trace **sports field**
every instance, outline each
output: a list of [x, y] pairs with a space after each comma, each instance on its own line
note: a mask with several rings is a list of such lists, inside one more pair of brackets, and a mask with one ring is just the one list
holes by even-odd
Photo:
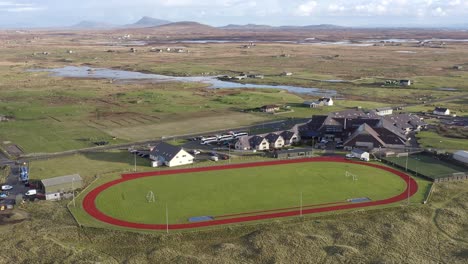
[[408, 158], [404, 157], [389, 157], [385, 158], [388, 162], [394, 163], [404, 168], [407, 164], [408, 169], [412, 170], [427, 177], [434, 179], [446, 177], [450, 176], [454, 173], [467, 171], [467, 169], [457, 165], [453, 164], [431, 157], [427, 155], [410, 155]]
[[[395, 175], [395, 172], [376, 167], [372, 164], [347, 161], [342, 159], [317, 158], [301, 160], [274, 162], [264, 162], [252, 164], [241, 164], [203, 168], [177, 170], [124, 175], [121, 179], [101, 185], [89, 193], [83, 201], [83, 207], [90, 214], [99, 220], [118, 225], [135, 224], [152, 229], [151, 225], [158, 229], [168, 223], [174, 229], [205, 225], [198, 223], [189, 223], [189, 217], [208, 216], [213, 217], [209, 222], [223, 221], [228, 224], [233, 219], [256, 220], [259, 215], [279, 214], [268, 218], [284, 216], [282, 214], [300, 210], [309, 214], [307, 210], [326, 209], [331, 206], [356, 208], [361, 204], [373, 203], [394, 197], [405, 192], [407, 185], [404, 179]], [[371, 200], [358, 203], [347, 201], [354, 198], [368, 198]], [[148, 201], [148, 195], [152, 191], [156, 201]], [[417, 190], [415, 182], [411, 195]]]

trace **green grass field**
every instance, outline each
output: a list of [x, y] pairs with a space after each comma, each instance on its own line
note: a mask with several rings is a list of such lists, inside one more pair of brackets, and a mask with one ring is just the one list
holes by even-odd
[[[165, 223], [165, 209], [167, 203], [169, 211], [169, 223], [185, 223], [189, 217], [206, 215], [214, 216], [243, 213], [261, 210], [268, 210], [300, 206], [301, 191], [303, 196], [303, 205], [312, 205], [335, 202], [343, 202], [350, 198], [367, 197], [373, 200], [379, 200], [393, 196], [402, 192], [405, 187], [404, 181], [389, 172], [361, 165], [324, 162], [305, 163], [281, 165], [179, 174], [156, 177], [147, 177], [124, 182], [103, 191], [96, 199], [96, 205], [104, 213], [117, 218], [134, 222], [149, 223]], [[146, 195], [151, 191], [156, 195], [156, 203], [147, 202]], [[358, 180], [353, 181], [351, 177], [344, 176], [347, 170], [358, 176]]]
[[[430, 178], [436, 179], [437, 178], [446, 177], [453, 173], [466, 171], [467, 169], [450, 163], [435, 159], [431, 157], [424, 155], [411, 155], [408, 159], [408, 169], [412, 170]], [[388, 157], [384, 159], [404, 167], [406, 166], [406, 157]]]

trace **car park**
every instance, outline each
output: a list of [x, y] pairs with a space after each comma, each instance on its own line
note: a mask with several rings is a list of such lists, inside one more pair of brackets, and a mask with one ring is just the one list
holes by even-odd
[[2, 185], [1, 189], [2, 191], [6, 190], [10, 190], [13, 189], [13, 186], [9, 185]]

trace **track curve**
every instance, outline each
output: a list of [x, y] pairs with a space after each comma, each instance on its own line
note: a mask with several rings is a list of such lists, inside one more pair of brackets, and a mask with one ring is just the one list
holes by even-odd
[[[317, 158], [307, 158], [291, 160], [268, 161], [207, 167], [169, 170], [127, 174], [123, 174], [121, 178], [101, 185], [90, 191], [84, 198], [82, 204], [83, 208], [89, 215], [102, 222], [121, 227], [149, 230], [164, 230], [167, 228], [166, 224], [150, 224], [131, 222], [119, 219], [106, 215], [97, 208], [95, 201], [98, 195], [103, 191], [113, 186], [126, 181], [144, 177], [169, 175], [183, 173], [244, 168], [252, 167], [295, 163], [308, 162], [335, 162], [350, 163], [368, 166], [384, 170], [392, 173], [398, 176], [406, 182], [406, 189], [398, 195], [382, 200], [350, 204], [345, 204], [316, 208], [303, 209], [302, 214], [310, 214], [368, 207], [389, 204], [404, 200], [413, 195], [417, 192], [418, 188], [416, 181], [406, 174], [397, 170], [381, 165], [344, 159], [340, 157], [319, 157]], [[300, 210], [295, 209], [290, 211], [270, 213], [221, 219], [217, 219], [210, 221], [189, 223], [177, 224], [169, 224], [168, 228], [172, 230], [196, 228], [203, 227], [269, 219], [283, 217], [297, 216], [301, 214]]]

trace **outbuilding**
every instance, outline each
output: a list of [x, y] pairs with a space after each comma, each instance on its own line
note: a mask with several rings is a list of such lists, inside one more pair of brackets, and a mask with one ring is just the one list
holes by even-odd
[[370, 156], [369, 153], [363, 150], [356, 148], [352, 150], [351, 154], [356, 158], [363, 160], [368, 161], [370, 160]]
[[434, 115], [439, 115], [446, 116], [450, 115], [450, 110], [447, 108], [440, 107], [436, 107], [433, 112]]
[[46, 179], [41, 180], [41, 187], [44, 191], [46, 200], [62, 200], [60, 199], [71, 197], [73, 192], [74, 191], [82, 188], [82, 177], [78, 174], [74, 174]]

